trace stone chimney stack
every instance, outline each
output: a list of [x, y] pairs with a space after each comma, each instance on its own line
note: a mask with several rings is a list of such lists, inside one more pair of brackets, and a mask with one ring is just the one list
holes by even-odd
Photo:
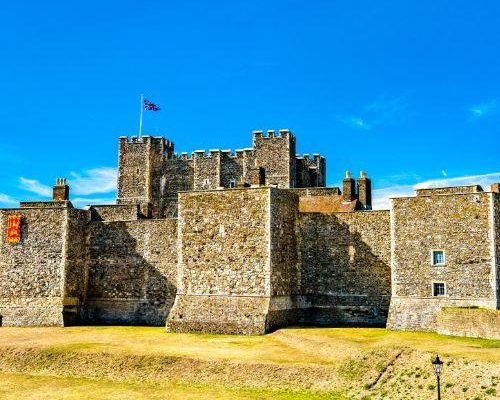
[[500, 193], [500, 183], [495, 183], [491, 184], [491, 192], [496, 193]]
[[66, 178], [57, 178], [56, 183], [53, 187], [53, 201], [65, 201], [69, 200], [69, 187], [66, 182]]
[[362, 209], [367, 210], [372, 210], [372, 197], [371, 180], [367, 176], [366, 172], [361, 171], [360, 176], [357, 181], [358, 199], [361, 205]]
[[350, 171], [346, 171], [346, 174], [344, 179], [343, 180], [343, 201], [350, 202], [356, 199], [356, 196], [355, 181], [352, 177]]

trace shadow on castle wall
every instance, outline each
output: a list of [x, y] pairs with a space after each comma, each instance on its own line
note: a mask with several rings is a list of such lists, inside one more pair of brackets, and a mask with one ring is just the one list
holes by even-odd
[[176, 287], [176, 265], [177, 259], [174, 233], [172, 247], [162, 234], [163, 225], [168, 219], [148, 223], [144, 221], [118, 222], [106, 223], [92, 222], [90, 228], [90, 264], [87, 299], [83, 308], [82, 323], [136, 325], [163, 325], [175, 299]]
[[328, 214], [324, 213], [305, 213], [300, 215], [300, 227], [301, 239], [299, 256], [301, 261], [300, 282], [300, 292], [303, 297], [301, 314], [299, 320], [299, 324], [340, 325], [376, 325], [385, 326], [387, 320], [391, 291], [389, 215], [371, 213]]

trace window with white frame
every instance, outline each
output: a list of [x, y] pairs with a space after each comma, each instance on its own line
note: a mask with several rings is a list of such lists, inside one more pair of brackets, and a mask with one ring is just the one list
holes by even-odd
[[204, 184], [206, 185], [210, 185], [210, 181], [208, 178], [204, 180]]
[[433, 282], [432, 291], [433, 296], [445, 296], [446, 294], [446, 287], [445, 283], [441, 282]]
[[236, 187], [236, 183], [235, 179], [231, 179], [229, 183], [229, 187], [231, 188], [235, 188]]
[[432, 252], [431, 259], [432, 265], [436, 265], [437, 266], [441, 265], [445, 265], [446, 260], [445, 253], [443, 250], [433, 250]]

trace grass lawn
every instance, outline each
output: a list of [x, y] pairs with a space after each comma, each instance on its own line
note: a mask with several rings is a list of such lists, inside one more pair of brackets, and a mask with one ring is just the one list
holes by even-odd
[[138, 327], [6, 328], [0, 328], [0, 398], [5, 399], [164, 399], [349, 399], [434, 399], [435, 381], [430, 360], [437, 352], [445, 362], [443, 374], [443, 399], [493, 399], [499, 393], [500, 361], [500, 341], [449, 337], [428, 333], [398, 332], [369, 328], [288, 328], [263, 336], [242, 336], [165, 333], [164, 328]]

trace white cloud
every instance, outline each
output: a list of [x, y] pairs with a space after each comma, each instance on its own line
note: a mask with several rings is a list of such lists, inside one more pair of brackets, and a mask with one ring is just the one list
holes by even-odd
[[68, 181], [69, 184], [73, 193], [77, 195], [84, 195], [109, 193], [115, 191], [117, 187], [117, 169], [109, 167], [101, 167], [87, 170], [82, 173], [71, 172]]
[[[109, 167], [101, 167], [97, 168], [86, 170], [81, 173], [71, 172], [70, 177], [67, 182], [70, 187], [71, 193], [76, 195], [85, 196], [95, 194], [104, 194], [116, 191], [117, 185], [117, 169]], [[27, 191], [31, 192], [43, 197], [51, 197], [52, 193], [52, 187], [42, 183], [35, 179], [20, 177], [20, 188]]]
[[469, 109], [470, 117], [470, 119], [477, 119], [483, 117], [488, 114], [492, 112], [497, 110], [498, 106], [498, 101], [495, 99], [488, 102], [485, 102], [474, 106]]
[[21, 177], [19, 178], [20, 184], [20, 188], [27, 191], [31, 192], [43, 197], [49, 197], [52, 195], [52, 191], [51, 187], [41, 183], [37, 180]]
[[390, 203], [389, 199], [395, 197], [404, 197], [413, 196], [415, 190], [420, 189], [454, 186], [472, 185], [476, 184], [482, 186], [483, 190], [488, 191], [491, 184], [495, 182], [500, 182], [500, 172], [495, 173], [478, 175], [472, 175], [450, 178], [431, 179], [414, 185], [396, 185], [373, 190], [373, 200], [372, 205], [374, 209], [390, 209]]
[[0, 206], [2, 207], [17, 206], [19, 203], [19, 201], [6, 194], [0, 193]]

